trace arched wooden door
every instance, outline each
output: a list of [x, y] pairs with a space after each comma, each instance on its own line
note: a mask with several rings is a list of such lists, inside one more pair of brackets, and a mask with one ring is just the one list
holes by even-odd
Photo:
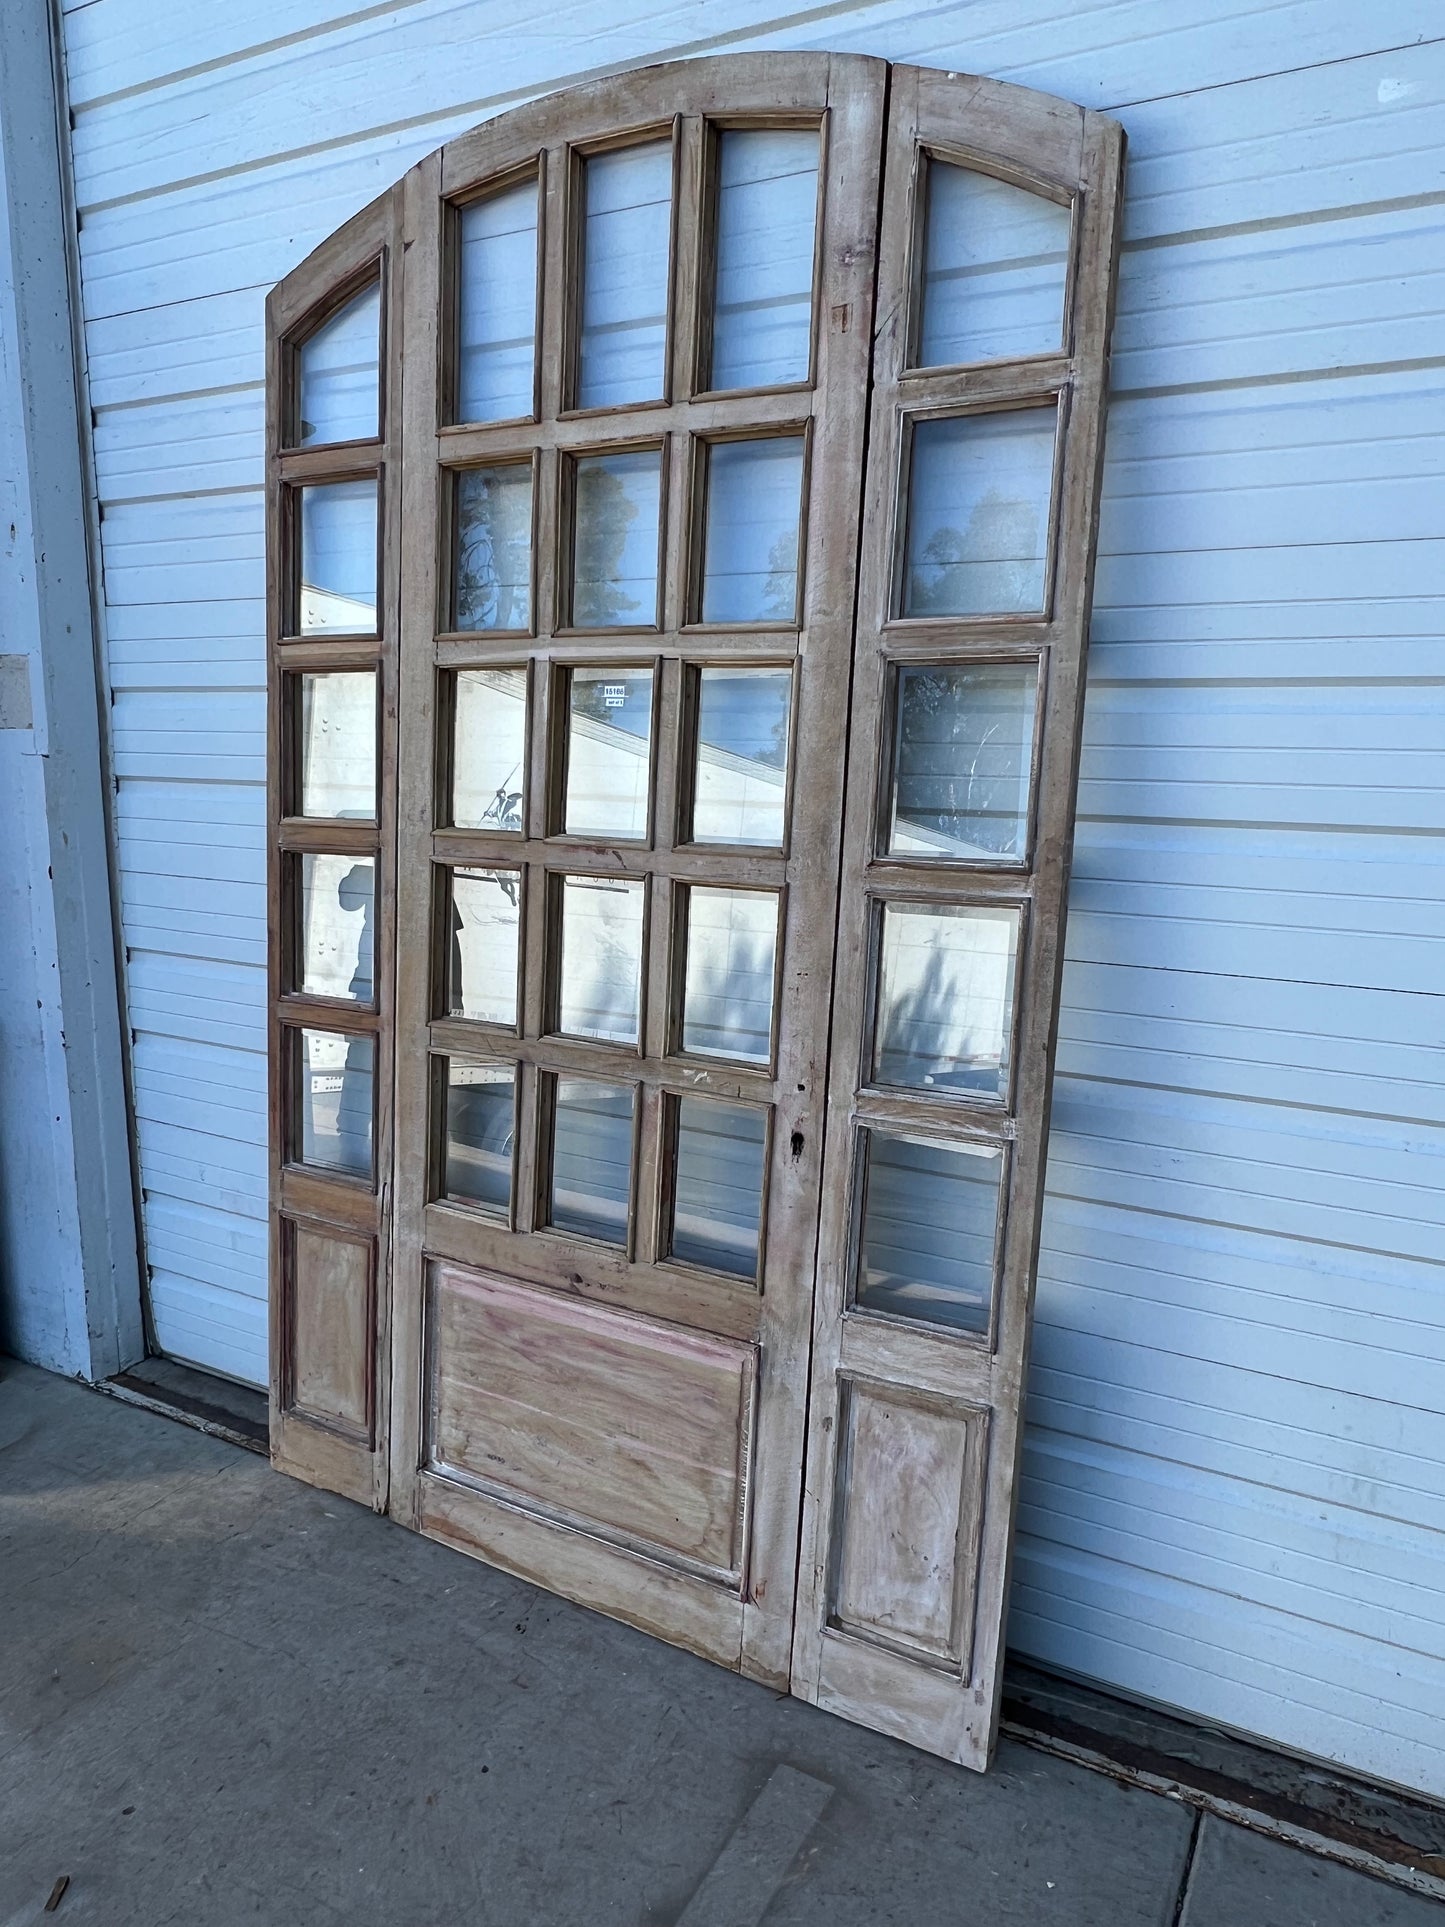
[[272, 296], [274, 1455], [279, 1463], [604, 1611], [977, 1765], [991, 1748], [1017, 1424], [1038, 1213], [1087, 616], [1121, 142], [1113, 124], [1018, 90], [828, 55], [746, 55], [633, 73], [520, 108], [432, 155]]

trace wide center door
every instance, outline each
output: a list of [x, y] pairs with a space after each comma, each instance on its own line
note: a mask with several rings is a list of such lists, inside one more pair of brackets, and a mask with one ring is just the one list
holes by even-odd
[[870, 60], [772, 56], [726, 63], [726, 96], [706, 74], [661, 72], [521, 111], [454, 143], [408, 177], [403, 222], [404, 303], [391, 1474], [391, 1511], [513, 1571], [783, 1686], [789, 1677], [867, 389], [884, 68]]

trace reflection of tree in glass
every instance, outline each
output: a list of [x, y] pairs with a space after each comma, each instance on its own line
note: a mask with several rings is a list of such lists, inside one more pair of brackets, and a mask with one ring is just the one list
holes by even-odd
[[622, 586], [622, 563], [629, 530], [639, 515], [639, 504], [629, 496], [626, 480], [598, 460], [579, 464], [576, 477], [574, 579], [574, 621], [581, 627], [615, 626], [639, 619], [642, 613], [636, 597]]
[[[910, 562], [907, 613], [922, 616], [1010, 611], [1028, 607], [1037, 594], [1038, 558], [1041, 551], [1037, 511], [1031, 503], [990, 490], [974, 505], [966, 532], [947, 525], [936, 528], [920, 555]], [[986, 587], [981, 594], [968, 585], [972, 575], [982, 575]]]
[[922, 978], [914, 990], [885, 1002], [879, 1012], [878, 1075], [886, 1083], [991, 1092], [998, 1090], [998, 1052], [963, 1053], [961, 1011], [968, 1009], [955, 972], [948, 967], [945, 959], [935, 952], [929, 960]]
[[896, 810], [899, 818], [949, 837], [964, 834], [968, 841], [1001, 854], [1017, 854], [1019, 835], [1020, 750], [1017, 725], [990, 719], [982, 675], [918, 669], [905, 671], [901, 680], [897, 726]]
[[778, 537], [769, 551], [768, 564], [769, 572], [765, 581], [760, 619], [793, 624], [797, 618], [797, 530], [795, 526]]
[[531, 488], [526, 471], [481, 469], [463, 472], [457, 485], [457, 565], [454, 621], [459, 630], [526, 628], [529, 620]]

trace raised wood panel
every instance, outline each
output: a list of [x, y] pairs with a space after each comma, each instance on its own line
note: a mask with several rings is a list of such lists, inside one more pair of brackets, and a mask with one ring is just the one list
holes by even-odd
[[739, 1580], [757, 1359], [752, 1348], [444, 1265], [434, 1266], [430, 1291], [429, 1464], [641, 1549]]
[[344, 1237], [331, 1230], [287, 1222], [286, 1293], [289, 1410], [371, 1444], [373, 1430], [375, 1366], [375, 1258], [373, 1241]]
[[844, 1387], [840, 1469], [836, 1489], [835, 1559], [828, 1624], [851, 1635], [969, 1675], [988, 1414], [924, 1398], [896, 1387], [854, 1382]]

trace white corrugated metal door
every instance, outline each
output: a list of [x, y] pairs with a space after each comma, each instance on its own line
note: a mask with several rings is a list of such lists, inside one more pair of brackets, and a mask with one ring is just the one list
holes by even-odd
[[483, 0], [415, 0], [376, 17], [320, 0], [173, 15], [144, 0], [108, 0], [66, 13], [89, 361], [103, 527], [124, 919], [153, 1304], [161, 1342], [178, 1355], [261, 1383], [265, 1367], [262, 306], [265, 289], [418, 156], [515, 99], [614, 64], [751, 45], [825, 45], [1013, 79], [1119, 115], [1130, 132], [1131, 168], [1079, 840], [1013, 1629], [1018, 1648], [1063, 1667], [1406, 1784], [1445, 1794], [1445, 1329], [1441, 1173], [1442, 583], [1445, 62], [1437, 0], [1293, 0], [1243, 13], [1231, 0], [1099, 5], [840, 3], [779, 27], [776, 0], [604, 0], [554, 13], [543, 41]]

